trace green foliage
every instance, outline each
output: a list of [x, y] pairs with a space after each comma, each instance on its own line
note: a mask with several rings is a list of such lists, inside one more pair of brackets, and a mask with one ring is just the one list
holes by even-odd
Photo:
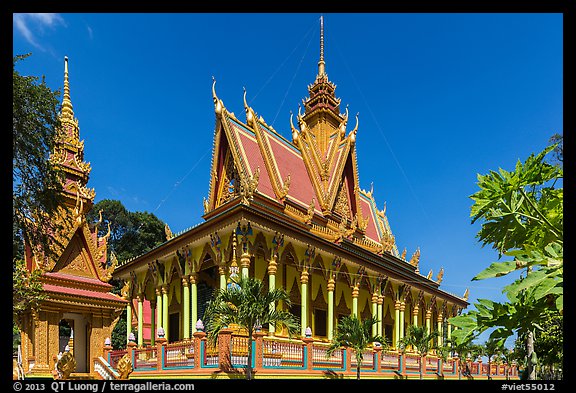
[[421, 326], [409, 325], [405, 336], [400, 341], [400, 349], [404, 350], [409, 347], [413, 347], [420, 356], [425, 356], [433, 349], [437, 348], [434, 342], [437, 337], [439, 337], [439, 332], [434, 330], [429, 333], [425, 326]]
[[[282, 288], [277, 288], [271, 291], [266, 288], [261, 280], [253, 277], [243, 277], [238, 280], [232, 280], [235, 286], [230, 286], [225, 289], [220, 288], [216, 291], [215, 296], [206, 309], [204, 322], [207, 332], [207, 339], [212, 346], [216, 346], [217, 341], [220, 331], [232, 325], [236, 325], [246, 330], [251, 343], [253, 333], [259, 326], [269, 324], [286, 328], [290, 336], [297, 334], [300, 328], [298, 320], [294, 315], [287, 311], [270, 308], [270, 304], [278, 304], [281, 300], [288, 310], [291, 304], [289, 294]], [[252, 364], [248, 361], [247, 370], [247, 379], [252, 379]], [[252, 345], [248, 346], [249, 355], [251, 359]]]
[[110, 226], [109, 251], [115, 253], [119, 261], [123, 261], [128, 259], [145, 253], [166, 240], [164, 228], [165, 224], [153, 214], [148, 212], [131, 212], [126, 209], [121, 201], [105, 199], [95, 204], [87, 216], [87, 222], [96, 222], [99, 218], [100, 211], [102, 211], [102, 222], [99, 226], [99, 236], [105, 235], [108, 230], [108, 223]]
[[38, 311], [41, 303], [46, 297], [42, 289], [42, 284], [40, 280], [41, 271], [37, 270], [33, 272], [29, 271], [22, 260], [14, 260], [13, 267], [13, 320], [19, 328], [21, 325], [23, 315], [31, 310], [34, 312]]
[[339, 321], [335, 334], [331, 344], [327, 351], [329, 355], [342, 347], [346, 347], [352, 349], [355, 355], [357, 363], [357, 379], [360, 379], [360, 369], [363, 358], [363, 352], [375, 342], [380, 343], [385, 350], [387, 346], [385, 338], [378, 335], [372, 335], [372, 326], [379, 321], [374, 317], [368, 318], [360, 321], [356, 315], [343, 316]]
[[[487, 175], [478, 175], [478, 184], [481, 190], [470, 196], [474, 203], [471, 209], [472, 222], [482, 221], [482, 226], [477, 236], [484, 245], [489, 244], [502, 255], [513, 257], [511, 261], [494, 262], [486, 269], [475, 276], [473, 281], [503, 276], [520, 270], [520, 278], [503, 288], [508, 302], [500, 303], [480, 298], [474, 305], [476, 309], [450, 319], [450, 323], [459, 328], [452, 334], [456, 340], [469, 341], [488, 329], [493, 329], [489, 339], [502, 343], [515, 332], [521, 337], [531, 337], [534, 329], [538, 329], [545, 313], [549, 310], [555, 310], [562, 315], [563, 309], [563, 187], [557, 188], [556, 183], [564, 178], [562, 165], [552, 165], [545, 160], [547, 154], [558, 148], [558, 143], [547, 147], [537, 155], [532, 154], [524, 163], [518, 161], [514, 171], [510, 172], [502, 169], [498, 172], [492, 171]], [[536, 353], [531, 353], [530, 358], [536, 358]]]
[[[31, 55], [27, 54], [13, 57], [13, 197], [13, 244], [21, 242], [23, 237], [27, 238], [31, 243], [40, 246], [48, 256], [50, 252], [49, 243], [55, 240], [46, 229], [51, 225], [50, 216], [56, 209], [60, 202], [61, 180], [62, 172], [54, 165], [48, 159], [54, 148], [59, 124], [58, 114], [59, 110], [58, 91], [52, 91], [46, 84], [43, 78], [40, 83], [38, 77], [21, 75], [16, 69], [16, 64]], [[14, 245], [14, 253], [21, 253], [19, 246]]]

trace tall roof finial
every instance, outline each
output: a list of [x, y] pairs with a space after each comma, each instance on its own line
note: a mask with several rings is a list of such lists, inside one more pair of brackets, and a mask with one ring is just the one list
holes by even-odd
[[323, 15], [321, 15], [320, 22], [320, 59], [318, 65], [318, 73], [320, 77], [325, 74], [324, 50], [324, 32]]
[[65, 62], [64, 69], [64, 88], [62, 106], [62, 116], [71, 119], [74, 117], [73, 108], [70, 96], [70, 91], [68, 75], [68, 58], [66, 55], [64, 58]]

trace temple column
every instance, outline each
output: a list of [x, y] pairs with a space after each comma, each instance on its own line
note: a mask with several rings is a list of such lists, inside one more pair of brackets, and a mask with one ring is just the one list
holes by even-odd
[[169, 288], [167, 284], [163, 284], [161, 288], [162, 292], [163, 313], [162, 322], [162, 327], [164, 328], [165, 336], [164, 336], [167, 341], [169, 338], [169, 331], [168, 333], [169, 327], [168, 323], [169, 315], [169, 311], [168, 292]]
[[328, 333], [328, 340], [333, 340], [334, 320], [334, 300], [335, 280], [333, 275], [331, 275], [328, 281], [327, 285], [328, 307], [328, 316], [327, 314], [328, 322], [328, 328], [327, 326]]
[[143, 309], [144, 295], [143, 293], [139, 293], [137, 297], [138, 303], [138, 347], [142, 347], [143, 345]]
[[405, 317], [404, 319], [405, 313], [405, 303], [401, 301], [400, 306], [399, 314], [400, 320], [400, 339], [403, 339], [404, 337], [404, 333], [405, 327], [404, 329]]
[[191, 321], [193, 322], [192, 329], [193, 334], [197, 331], [196, 326], [196, 322], [198, 319], [198, 306], [197, 283], [197, 273], [192, 273], [189, 277], [189, 281], [191, 289]]
[[413, 317], [413, 324], [414, 326], [418, 326], [418, 318], [419, 308], [417, 305], [413, 307], [412, 315]]
[[150, 304], [151, 311], [150, 322], [151, 326], [150, 327], [150, 334], [151, 346], [155, 346], [156, 326], [156, 312], [157, 314], [156, 305], [156, 301], [151, 299]]
[[398, 343], [400, 339], [400, 301], [396, 300], [394, 305], [395, 311], [395, 316], [394, 321], [395, 325], [394, 334], [394, 347], [398, 348]]
[[359, 320], [358, 303], [359, 289], [357, 285], [355, 285], [352, 290], [352, 315], [357, 317]]
[[[268, 264], [267, 270], [269, 279], [269, 292], [275, 291], [276, 278], [277, 264], [275, 255], [273, 255]], [[272, 322], [269, 325], [269, 335], [273, 336], [275, 333], [275, 326]], [[270, 311], [275, 311], [276, 307], [275, 303], [271, 302], [269, 306]]]
[[[372, 303], [372, 317], [378, 319], [378, 293], [374, 292], [371, 299]], [[372, 335], [374, 336], [379, 335], [378, 330], [378, 322], [372, 325]]]
[[451, 323], [447, 322], [447, 340], [450, 341], [451, 339], [452, 326]]
[[240, 260], [241, 274], [241, 278], [248, 278], [249, 276], [250, 259], [250, 255], [246, 252], [244, 252], [241, 256]]
[[128, 345], [129, 341], [130, 334], [132, 333], [132, 301], [131, 297], [128, 297], [128, 302], [126, 312], [127, 310], [127, 315], [126, 320], [127, 328], [126, 333], [127, 333], [126, 337], [126, 341]]
[[431, 317], [432, 313], [431, 310], [427, 310], [426, 313], [426, 317], [425, 315], [426, 321], [426, 328], [427, 334], [430, 334], [431, 332]]
[[384, 334], [383, 315], [383, 310], [384, 296], [379, 294], [378, 299], [378, 334], [381, 336], [385, 335]]
[[[156, 302], [157, 306], [156, 315], [156, 329], [163, 327], [163, 301], [161, 287], [159, 287], [155, 289], [156, 295]], [[155, 334], [156, 336], [156, 331]]]
[[183, 339], [186, 340], [190, 338], [190, 301], [189, 284], [189, 280], [188, 276], [182, 277], [183, 303]]
[[306, 267], [304, 268], [301, 274], [300, 280], [301, 284], [301, 335], [305, 338], [305, 331], [307, 327], [307, 316], [308, 312], [307, 307], [307, 285], [309, 278], [309, 274]]
[[220, 288], [221, 290], [225, 290], [226, 288], [226, 269], [225, 265], [220, 265], [218, 269], [219, 273], [220, 283]]
[[442, 327], [443, 321], [443, 316], [441, 312], [438, 316], [437, 321], [437, 329], [439, 334], [438, 339], [438, 345], [440, 348], [443, 344], [443, 325]]

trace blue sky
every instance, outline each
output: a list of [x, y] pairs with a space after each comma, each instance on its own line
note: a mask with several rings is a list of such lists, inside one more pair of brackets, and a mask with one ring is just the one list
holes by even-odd
[[[379, 210], [386, 204], [388, 218], [399, 249], [406, 247], [410, 256], [418, 246], [421, 250], [420, 272], [446, 270], [441, 288], [460, 296], [469, 287], [471, 304], [478, 298], [504, 299], [500, 289], [511, 280], [507, 278], [471, 282], [471, 278], [498, 258], [497, 252], [480, 246], [475, 237], [481, 226], [470, 224], [470, 195], [477, 191], [476, 176], [501, 167], [511, 171], [516, 161], [544, 148], [553, 134], [563, 132], [563, 20], [561, 14], [510, 13], [390, 14], [324, 14], [326, 71], [344, 108], [348, 104], [351, 115], [359, 112], [357, 151], [360, 187], [369, 191], [372, 183]], [[97, 13], [93, 14], [14, 14], [13, 19], [13, 54], [33, 53], [17, 66], [20, 74], [43, 75], [54, 90], [62, 88], [64, 56], [68, 56], [72, 102], [85, 144], [85, 159], [93, 165], [88, 185], [96, 190], [96, 200], [119, 199], [130, 211], [149, 211], [167, 223], [175, 234], [202, 221], [202, 198], [207, 196], [215, 119], [211, 94], [212, 76], [216, 77], [216, 92], [227, 108], [244, 120], [243, 87], [247, 89], [248, 103], [278, 131], [291, 140], [289, 121], [316, 76], [319, 53], [319, 14], [128, 14]]]

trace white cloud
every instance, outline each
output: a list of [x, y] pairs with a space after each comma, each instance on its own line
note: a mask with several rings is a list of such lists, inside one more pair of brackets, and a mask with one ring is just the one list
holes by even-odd
[[59, 25], [66, 26], [64, 19], [59, 14], [51, 13], [15, 13], [13, 16], [13, 22], [14, 26], [30, 44], [40, 49], [45, 50], [41, 44], [37, 41], [37, 35], [43, 35], [46, 27], [53, 28]]

